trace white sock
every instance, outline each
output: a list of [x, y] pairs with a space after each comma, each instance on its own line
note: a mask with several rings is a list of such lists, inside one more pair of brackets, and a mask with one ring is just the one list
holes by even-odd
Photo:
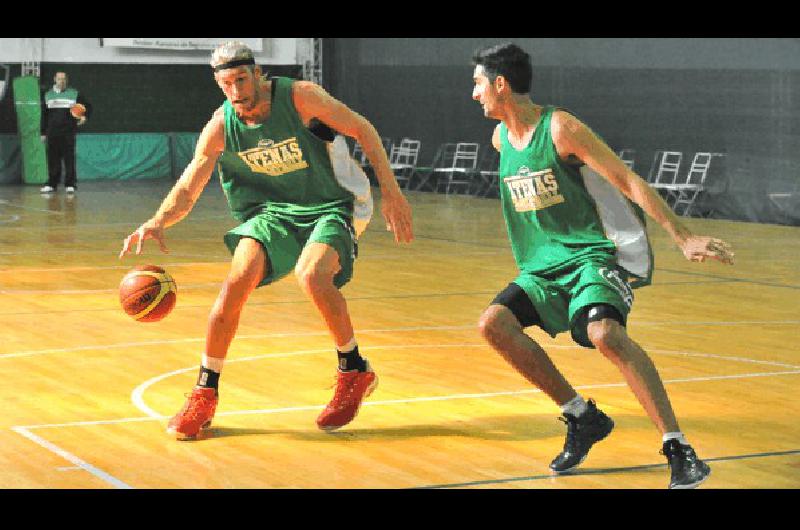
[[337, 345], [336, 348], [339, 352], [344, 353], [348, 353], [352, 351], [356, 348], [357, 344], [356, 340], [353, 336], [346, 344], [342, 345]]
[[224, 361], [224, 358], [220, 357], [210, 357], [205, 352], [202, 356], [202, 367], [203, 367], [218, 373], [221, 373]]
[[575, 417], [579, 417], [586, 411], [588, 407], [587, 403], [582, 396], [578, 394], [576, 397], [560, 406], [562, 413], [567, 414], [567, 413]]
[[682, 432], [678, 431], [676, 432], [668, 432], [664, 434], [662, 438], [662, 442], [666, 442], [672, 439], [677, 439], [681, 445], [689, 445]]

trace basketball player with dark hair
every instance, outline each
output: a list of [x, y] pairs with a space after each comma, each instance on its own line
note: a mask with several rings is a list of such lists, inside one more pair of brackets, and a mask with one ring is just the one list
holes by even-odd
[[233, 256], [230, 271], [209, 316], [206, 346], [197, 383], [182, 410], [169, 422], [168, 431], [181, 439], [192, 439], [210, 425], [217, 405], [219, 377], [245, 302], [253, 290], [294, 273], [301, 287], [319, 311], [335, 343], [339, 361], [337, 387], [333, 398], [317, 419], [319, 429], [335, 430], [351, 422], [365, 397], [375, 388], [378, 379], [367, 360], [360, 355], [345, 299], [339, 289], [351, 279], [355, 255], [354, 204], [357, 193], [335, 173], [328, 144], [308, 128], [314, 119], [345, 135], [357, 139], [375, 169], [382, 195], [382, 213], [398, 244], [413, 240], [411, 210], [393, 175], [378, 133], [366, 119], [348, 108], [315, 83], [279, 77], [264, 78], [249, 47], [236, 41], [220, 45], [212, 54], [213, 77], [227, 98], [201, 132], [194, 158], [153, 217], [126, 238], [120, 258], [135, 246], [139, 255], [143, 241], [154, 238], [165, 252], [164, 230], [184, 218], [189, 213], [212, 174], [215, 164], [219, 164], [220, 179], [233, 216], [242, 223], [223, 237]]
[[568, 430], [563, 450], [549, 465], [554, 473], [568, 473], [584, 460], [593, 444], [608, 436], [614, 422], [591, 401], [580, 396], [557, 369], [543, 348], [522, 330], [536, 325], [552, 336], [568, 330], [579, 345], [596, 349], [615, 364], [663, 437], [662, 451], [671, 467], [670, 488], [694, 488], [707, 478], [711, 469], [698, 458], [680, 430], [659, 374], [646, 352], [627, 335], [626, 323], [633, 299], [632, 286], [648, 284], [653, 266], [649, 243], [634, 202], [667, 231], [688, 260], [701, 262], [709, 258], [732, 264], [734, 257], [729, 245], [718, 239], [692, 234], [649, 185], [625, 165], [593, 131], [565, 109], [535, 104], [529, 96], [532, 78], [531, 56], [510, 42], [481, 50], [474, 55], [474, 99], [480, 103], [487, 118], [501, 120], [493, 132], [492, 144], [500, 152], [499, 177], [501, 203], [519, 275], [491, 303], [480, 318], [479, 328], [486, 341], [526, 378], [560, 406]]

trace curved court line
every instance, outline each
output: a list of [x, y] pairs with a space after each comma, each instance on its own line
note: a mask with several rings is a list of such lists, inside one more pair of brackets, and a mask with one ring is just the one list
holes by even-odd
[[[152, 378], [137, 386], [131, 393], [131, 399], [134, 405], [146, 415], [152, 418], [165, 418], [163, 416], [154, 411], [146, 405], [143, 399], [143, 395], [147, 388], [160, 381], [179, 374], [196, 370], [198, 369], [199, 365], [193, 366], [172, 371]], [[330, 352], [330, 348], [325, 349], [307, 350], [303, 350], [295, 352], [286, 352], [247, 357], [246, 358], [226, 360], [226, 364], [263, 358], [278, 357], [283, 357], [316, 353]]]
[[[716, 359], [733, 362], [742, 362], [787, 368], [791, 371], [709, 376], [669, 379], [662, 382], [669, 383], [694, 382], [759, 377], [800, 373], [800, 366], [790, 365], [785, 363], [711, 354], [668, 350], [650, 349], [651, 353]], [[540, 393], [540, 389], [534, 388], [525, 390], [484, 393], [454, 394], [443, 396], [432, 396], [380, 401], [365, 402], [362, 406], [370, 405], [404, 403], [457, 399]], [[147, 416], [154, 418], [165, 418], [151, 408], [144, 402], [144, 392], [154, 384], [175, 375], [199, 369], [197, 364], [154, 377], [137, 386], [131, 393], [131, 399], [134, 405]], [[323, 349], [305, 350], [259, 355], [228, 360], [225, 364], [254, 360], [329, 352], [330, 348]], [[371, 346], [369, 350], [393, 349], [467, 347], [488, 347], [482, 343], [463, 343], [458, 344], [408, 345], [393, 345]], [[222, 413], [217, 415], [259, 414], [278, 412], [320, 409], [322, 405], [307, 406]], [[575, 389], [586, 389], [620, 387], [627, 387], [627, 382], [576, 386]], [[547, 345], [546, 348], [561, 349], [578, 349], [583, 347], [575, 345]]]
[[[515, 391], [504, 391], [481, 393], [474, 393], [454, 394], [435, 396], [426, 396], [388, 400], [363, 402], [362, 407], [371, 406], [416, 403], [421, 402], [444, 401], [456, 399], [473, 399], [542, 393], [541, 389], [535, 388]], [[800, 370], [792, 371], [770, 372], [698, 377], [663, 380], [663, 384], [695, 382], [705, 382], [718, 380], [751, 378], [760, 377], [769, 377], [779, 375], [800, 375]], [[300, 411], [321, 410], [326, 405], [308, 405], [300, 406], [265, 409], [240, 410], [216, 413], [216, 417], [262, 414], [269, 414]], [[613, 383], [582, 385], [575, 385], [574, 389], [589, 390], [601, 388], [628, 388], [626, 381], [620, 383]], [[96, 422], [105, 424], [112, 423], [118, 423], [134, 421], [142, 421], [148, 419], [165, 419], [171, 417], [158, 415], [148, 418], [125, 419], [117, 421], [112, 420]], [[28, 426], [28, 428], [39, 428], [68, 425], [42, 425], [40, 426]]]
[[[191, 371], [198, 369], [199, 365], [195, 365], [190, 367], [177, 370], [154, 377], [144, 382], [135, 388], [131, 394], [131, 399], [134, 405], [141, 411], [148, 416], [155, 418], [164, 418], [145, 404], [143, 394], [149, 387], [158, 382], [174, 375]], [[292, 352], [283, 352], [245, 357], [241, 358], [226, 360], [226, 364], [269, 358], [274, 358], [285, 357], [318, 353], [329, 353], [331, 348], [324, 349], [304, 350]], [[423, 348], [468, 347], [483, 346], [483, 344], [439, 344], [437, 345], [396, 345], [372, 346], [369, 350]], [[296, 407], [291, 410], [304, 410], [309, 407]], [[322, 406], [312, 406], [311, 409], [320, 408]]]
[[[463, 399], [540, 393], [540, 389], [526, 389], [517, 391], [506, 391], [487, 393], [459, 394], [432, 396], [428, 396], [390, 400], [364, 402], [361, 406], [385, 405], [432, 401], [442, 401], [450, 399]], [[37, 424], [11, 427], [13, 429], [24, 429], [28, 430], [39, 429], [121, 424], [153, 421], [167, 419], [172, 416], [141, 416], [137, 417], [121, 418], [106, 420], [87, 420], [70, 422], [46, 424]], [[739, 379], [785, 375], [800, 375], [800, 370], [792, 371], [769, 372], [676, 379], [663, 380], [664, 384], [671, 383], [698, 382], [714, 380]], [[302, 410], [318, 410], [324, 408], [323, 404], [306, 406], [286, 407], [270, 409], [242, 410], [223, 412], [218, 412], [215, 416], [229, 416], [278, 413]], [[606, 384], [582, 385], [574, 387], [578, 389], [588, 389], [626, 387], [628, 383], [608, 383]], [[190, 369], [197, 369], [196, 366]]]

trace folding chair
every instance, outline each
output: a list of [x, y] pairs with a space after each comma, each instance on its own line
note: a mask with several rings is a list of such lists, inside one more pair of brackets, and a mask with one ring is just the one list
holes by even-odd
[[497, 178], [499, 174], [498, 168], [499, 160], [499, 152], [489, 143], [482, 157], [478, 166], [479, 169], [478, 174], [482, 181], [483, 190], [478, 193], [481, 197], [487, 197], [494, 192], [499, 193], [497, 186]]
[[[361, 145], [356, 141], [353, 146], [353, 151], [351, 156], [358, 161], [360, 165], [364, 168], [370, 166], [369, 161], [366, 156]], [[384, 148], [387, 154], [391, 152], [393, 148], [392, 141], [389, 137], [382, 137], [381, 139]]]
[[[678, 182], [669, 188], [674, 193], [675, 201], [673, 207], [676, 213], [680, 215], [690, 215], [693, 207], [698, 196], [704, 191], [706, 178], [709, 170], [711, 160], [714, 155], [709, 152], [697, 152], [694, 157], [684, 182]], [[680, 206], [684, 206], [683, 213], [679, 212]]]
[[394, 173], [399, 185], [402, 187], [404, 182], [407, 189], [416, 169], [421, 142], [418, 140], [414, 140], [407, 138], [403, 138], [399, 146], [396, 145], [392, 146], [389, 159], [390, 161], [390, 166]]
[[650, 183], [654, 182], [654, 178], [660, 161], [662, 156], [665, 151], [663, 150], [656, 150], [654, 153], [654, 157], [647, 175], [646, 180], [649, 184]]
[[683, 156], [682, 152], [672, 151], [657, 151], [653, 161], [653, 167], [651, 167], [651, 175], [648, 179], [652, 187], [662, 193], [668, 204], [675, 201], [675, 197], [674, 186], [678, 183], [679, 171]]
[[618, 154], [619, 157], [623, 162], [628, 167], [632, 170], [634, 169], [635, 160], [635, 155], [636, 151], [633, 149], [622, 149]]
[[777, 190], [768, 192], [768, 197], [776, 211], [779, 222], [783, 224], [797, 224], [800, 219], [800, 179], [795, 177], [793, 184], [780, 186]]
[[431, 191], [437, 191], [438, 184], [437, 177], [434, 173], [434, 169], [445, 165], [451, 165], [456, 146], [456, 143], [445, 143], [439, 145], [429, 166], [416, 166], [415, 175], [418, 179], [416, 184], [411, 189], [422, 191], [424, 186], [428, 186]]
[[449, 195], [451, 187], [459, 185], [466, 185], [468, 194], [474, 181], [474, 176], [477, 171], [478, 154], [480, 145], [476, 143], [471, 143], [461, 142], [456, 144], [451, 164], [441, 167], [434, 167], [433, 172], [440, 174], [446, 177], [446, 182], [445, 193]]
[[369, 165], [364, 152], [361, 146], [358, 142], [354, 142], [353, 151], [351, 156], [363, 167]]
[[671, 206], [677, 214], [686, 216], [690, 215], [697, 198], [705, 189], [705, 182], [712, 157], [719, 155], [708, 152], [697, 152], [694, 156], [685, 178], [681, 179], [678, 174], [682, 154], [677, 152], [664, 152], [655, 180], [650, 186], [662, 190], [667, 194], [667, 201], [672, 203]]

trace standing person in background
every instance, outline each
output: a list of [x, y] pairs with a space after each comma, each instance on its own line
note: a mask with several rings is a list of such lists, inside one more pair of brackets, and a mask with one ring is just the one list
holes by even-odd
[[76, 190], [76, 179], [75, 150], [77, 127], [85, 124], [91, 114], [91, 106], [78, 90], [68, 86], [68, 75], [64, 72], [57, 72], [54, 77], [55, 83], [51, 89], [44, 94], [41, 131], [43, 141], [46, 141], [49, 178], [48, 184], [39, 189], [43, 193], [51, 193], [56, 191], [61, 177], [61, 165], [63, 160], [65, 168], [65, 190], [67, 194], [74, 194]]

